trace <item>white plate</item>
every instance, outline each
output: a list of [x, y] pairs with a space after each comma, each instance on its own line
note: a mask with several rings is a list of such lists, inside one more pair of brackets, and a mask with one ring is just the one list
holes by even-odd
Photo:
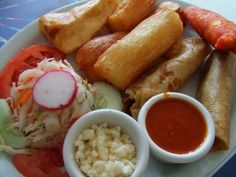
[[[229, 158], [235, 154], [236, 150], [236, 134], [232, 133], [236, 130], [236, 107], [234, 106], [231, 113], [231, 142], [230, 149], [225, 152], [211, 152], [206, 156], [202, 159], [196, 162], [184, 165], [176, 165], [164, 164], [157, 161], [152, 157], [150, 157], [149, 163], [145, 173], [144, 177], [189, 177], [189, 176], [194, 177], [210, 176], [214, 174]], [[7, 60], [24, 47], [29, 46], [33, 44], [47, 44], [47, 41], [42, 34], [39, 29], [36, 21], [35, 21], [29, 25], [19, 32], [0, 49], [0, 57], [1, 55], [0, 64], [0, 70], [7, 61]], [[10, 157], [4, 154], [5, 153], [0, 153], [0, 177], [11, 177], [22, 176], [15, 168], [11, 161]], [[199, 70], [184, 87], [182, 91], [194, 97], [197, 86]], [[83, 1], [77, 2], [55, 10], [57, 12], [67, 11], [73, 7], [81, 4], [87, 1], [85, 0]], [[190, 28], [187, 27], [185, 36], [196, 35]], [[178, 1], [180, 5], [185, 6], [191, 5], [190, 4]], [[236, 92], [235, 92], [232, 100], [236, 100]], [[235, 105], [233, 101], [231, 105]]]

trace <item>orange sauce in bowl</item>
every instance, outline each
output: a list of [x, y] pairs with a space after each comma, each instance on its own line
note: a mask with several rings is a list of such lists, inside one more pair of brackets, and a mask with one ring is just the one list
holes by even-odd
[[184, 100], [175, 98], [167, 98], [154, 103], [148, 111], [146, 119], [146, 127], [150, 137], [159, 147], [169, 152], [177, 154], [183, 154], [191, 152], [197, 149], [203, 142], [206, 136], [207, 132], [207, 126], [202, 114], [195, 106], [188, 102]]

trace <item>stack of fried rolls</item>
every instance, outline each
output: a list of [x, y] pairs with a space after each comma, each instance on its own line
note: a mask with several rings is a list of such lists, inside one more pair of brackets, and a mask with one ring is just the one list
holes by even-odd
[[111, 83], [120, 90], [124, 90], [133, 82], [153, 63], [162, 55], [182, 36], [183, 32], [183, 24], [179, 16], [176, 12], [169, 10], [159, 10], [153, 15], [143, 21], [127, 35], [118, 41], [105, 51], [99, 58], [94, 67], [95, 72], [102, 78], [103, 78]]

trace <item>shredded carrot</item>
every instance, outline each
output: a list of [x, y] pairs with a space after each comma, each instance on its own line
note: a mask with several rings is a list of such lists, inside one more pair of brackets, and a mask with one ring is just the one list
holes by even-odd
[[26, 84], [30, 82], [34, 77], [32, 76], [30, 77], [29, 77], [22, 83], [25, 84]]
[[24, 104], [28, 101], [32, 94], [32, 89], [31, 88], [29, 89], [22, 90], [20, 95], [21, 95], [19, 99], [19, 101], [18, 99], [15, 103], [15, 105], [20, 105], [20, 106]]

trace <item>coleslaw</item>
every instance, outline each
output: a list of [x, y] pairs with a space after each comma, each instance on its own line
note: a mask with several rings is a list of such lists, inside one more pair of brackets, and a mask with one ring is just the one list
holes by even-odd
[[[24, 134], [27, 140], [28, 146], [34, 148], [48, 148], [56, 146], [58, 143], [63, 142], [66, 133], [72, 123], [78, 118], [82, 115], [94, 109], [95, 107], [95, 89], [85, 80], [75, 72], [70, 64], [65, 60], [57, 61], [51, 58], [41, 61], [36, 67], [32, 69], [28, 69], [21, 73], [17, 82], [13, 82], [12, 87], [10, 92], [10, 96], [7, 100], [9, 104], [13, 114], [12, 118], [13, 122], [10, 126], [18, 130]], [[69, 72], [73, 75], [79, 88], [76, 97], [71, 105], [65, 109], [53, 111], [46, 110], [42, 108], [34, 102], [32, 95], [32, 89], [35, 83], [40, 76], [47, 72], [54, 70], [61, 70]]]

